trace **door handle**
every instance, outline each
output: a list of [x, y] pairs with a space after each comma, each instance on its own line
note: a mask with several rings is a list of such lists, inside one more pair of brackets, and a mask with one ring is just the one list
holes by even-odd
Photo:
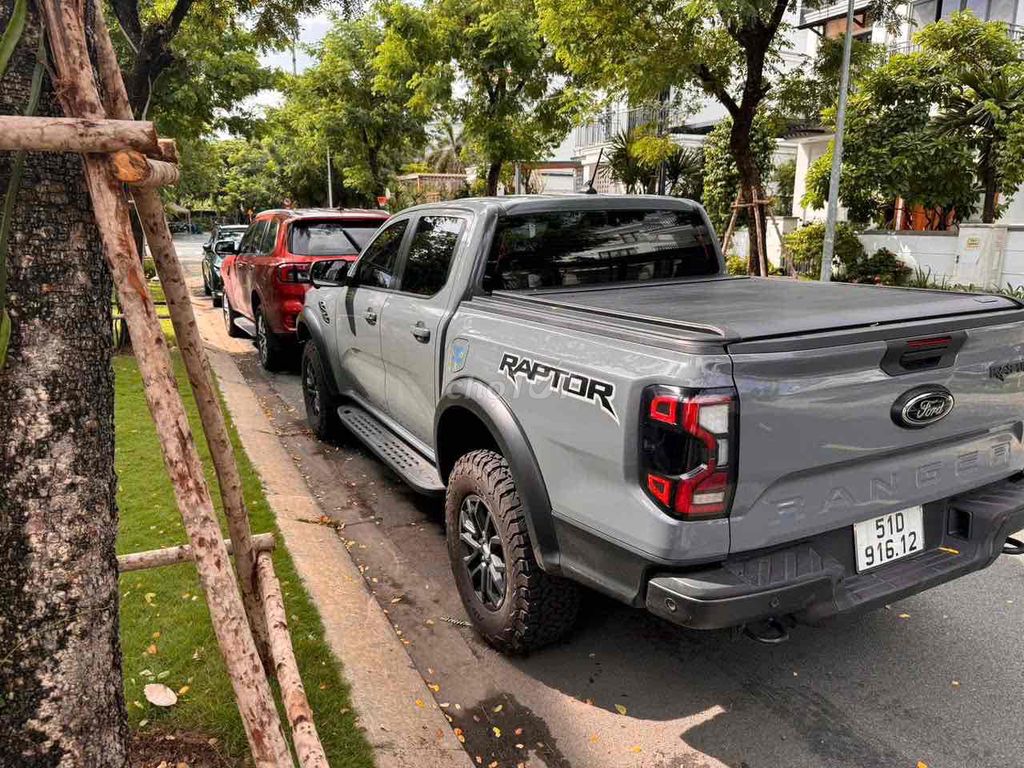
[[430, 340], [431, 334], [430, 330], [425, 327], [421, 322], [420, 322], [411, 326], [411, 331], [413, 336], [422, 343], [426, 343]]
[[375, 325], [377, 321], [377, 316], [376, 312], [372, 309], [367, 309], [364, 313], [364, 318], [369, 325]]

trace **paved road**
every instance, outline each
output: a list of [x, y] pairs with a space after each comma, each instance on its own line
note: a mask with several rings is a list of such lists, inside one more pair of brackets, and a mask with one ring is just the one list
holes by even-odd
[[440, 504], [411, 494], [389, 471], [348, 440], [327, 445], [317, 442], [306, 429], [298, 380], [294, 374], [269, 375], [260, 370], [247, 342], [232, 347], [246, 376], [326, 513], [345, 525], [339, 532], [408, 647], [411, 657], [481, 765], [593, 768], [675, 768], [723, 765], [752, 768], [915, 768], [920, 761], [931, 768], [1024, 767], [1020, 726], [1023, 716], [1024, 655], [1018, 635], [1024, 623], [1024, 568], [1018, 558], [1002, 558], [989, 569], [874, 613], [821, 628], [797, 628], [788, 644], [767, 647], [725, 632], [702, 633], [680, 630], [646, 614], [590, 594], [579, 627], [566, 643], [523, 659], [506, 659], [484, 646], [466, 626], [445, 557]]

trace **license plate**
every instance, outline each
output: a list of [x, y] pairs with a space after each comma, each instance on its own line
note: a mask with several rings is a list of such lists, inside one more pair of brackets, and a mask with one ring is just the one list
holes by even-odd
[[855, 543], [857, 572], [863, 572], [902, 558], [924, 549], [923, 515], [922, 506], [916, 506], [857, 523], [853, 526]]

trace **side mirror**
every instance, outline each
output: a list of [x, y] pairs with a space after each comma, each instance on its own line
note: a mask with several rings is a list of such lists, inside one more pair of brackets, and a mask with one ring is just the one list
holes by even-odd
[[341, 259], [327, 259], [313, 263], [309, 272], [309, 280], [314, 288], [329, 287], [338, 287], [349, 285], [349, 268], [351, 263], [347, 260]]
[[225, 240], [223, 241], [219, 241], [214, 245], [214, 253], [224, 255], [229, 254], [233, 254], [237, 252], [235, 241]]

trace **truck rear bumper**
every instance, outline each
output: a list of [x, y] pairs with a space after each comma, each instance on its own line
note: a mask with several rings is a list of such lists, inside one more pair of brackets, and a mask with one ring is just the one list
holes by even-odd
[[1024, 527], [1024, 477], [1019, 475], [926, 507], [926, 551], [861, 574], [855, 573], [852, 541], [848, 529], [786, 547], [739, 557], [710, 568], [683, 574], [656, 574], [647, 582], [646, 607], [653, 613], [681, 626], [698, 629], [725, 628], [772, 616], [794, 615], [798, 620], [814, 621], [840, 614], [877, 607], [988, 566], [1001, 552], [1006, 538]]

